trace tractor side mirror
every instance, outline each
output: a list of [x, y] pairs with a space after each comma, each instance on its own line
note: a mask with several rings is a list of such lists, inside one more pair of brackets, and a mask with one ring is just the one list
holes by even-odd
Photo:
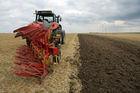
[[60, 16], [60, 21], [62, 21], [62, 18]]

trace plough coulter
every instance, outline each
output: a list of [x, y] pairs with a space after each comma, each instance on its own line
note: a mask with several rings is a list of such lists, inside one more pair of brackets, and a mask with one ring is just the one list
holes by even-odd
[[62, 30], [62, 26], [59, 23], [60, 20], [61, 22], [61, 18], [60, 16], [56, 16], [52, 11], [37, 11], [37, 10], [35, 11], [36, 17], [35, 21], [27, 26], [14, 30], [14, 33], [16, 33], [16, 36], [14, 37], [20, 37], [20, 35], [23, 39], [27, 39], [26, 40], [27, 45], [22, 46], [17, 49], [17, 56], [15, 56], [15, 58], [17, 61], [15, 62], [16, 66], [14, 68], [18, 70], [19, 71], [13, 72], [14, 75], [18, 75], [24, 77], [39, 77], [40, 81], [47, 75], [49, 67], [50, 69], [52, 65], [57, 65], [60, 61], [61, 56], [61, 52], [60, 49], [62, 44], [64, 44], [65, 36], [65, 31]]

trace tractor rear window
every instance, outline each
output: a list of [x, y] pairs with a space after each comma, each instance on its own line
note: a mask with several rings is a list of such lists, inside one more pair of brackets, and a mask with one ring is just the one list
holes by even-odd
[[53, 22], [53, 17], [44, 16], [44, 20], [48, 21], [49, 22]]
[[37, 17], [36, 21], [43, 22], [41, 21], [45, 20], [49, 22], [53, 22], [53, 17], [47, 16], [37, 15], [36, 19]]

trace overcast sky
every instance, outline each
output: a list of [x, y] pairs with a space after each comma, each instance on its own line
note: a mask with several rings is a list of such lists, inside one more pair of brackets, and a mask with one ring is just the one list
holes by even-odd
[[35, 17], [34, 13], [35, 9], [43, 9], [43, 10], [47, 9], [54, 11], [54, 13], [61, 15], [62, 19], [63, 19], [61, 23], [62, 24], [64, 29], [69, 33], [92, 32], [129, 32], [127, 31], [136, 32], [140, 31], [140, 0], [0, 0], [0, 32], [3, 33], [12, 33], [14, 29], [24, 26], [25, 26], [34, 21]]

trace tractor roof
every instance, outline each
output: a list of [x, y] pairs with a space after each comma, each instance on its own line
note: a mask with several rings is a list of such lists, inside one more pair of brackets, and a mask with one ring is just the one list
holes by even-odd
[[48, 10], [47, 11], [43, 10], [41, 11], [37, 11], [36, 13], [37, 15], [48, 16], [54, 16], [55, 15], [52, 11]]

